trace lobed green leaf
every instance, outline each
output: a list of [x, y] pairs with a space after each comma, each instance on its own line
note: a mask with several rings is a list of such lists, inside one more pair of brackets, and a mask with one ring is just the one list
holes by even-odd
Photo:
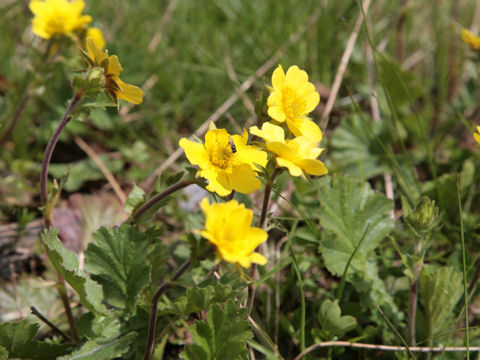
[[115, 307], [122, 309], [127, 309], [134, 305], [139, 293], [150, 281], [150, 276], [151, 266], [147, 258], [152, 249], [150, 245], [151, 241], [147, 233], [142, 233], [132, 226], [124, 223], [120, 228], [109, 228], [103, 227], [93, 234], [94, 241], [90, 243], [85, 253], [85, 268], [92, 274], [92, 278], [99, 282], [102, 286], [105, 294], [105, 301]]
[[246, 341], [252, 338], [252, 330], [247, 318], [247, 310], [238, 306], [232, 299], [225, 303], [224, 309], [217, 305], [212, 306], [208, 312], [206, 321], [196, 321], [191, 330], [195, 344], [185, 346], [185, 350], [180, 356], [186, 360], [228, 359], [234, 360], [239, 359], [248, 359], [248, 353], [246, 345]]
[[102, 303], [103, 299], [103, 294], [102, 287], [80, 269], [77, 257], [74, 253], [65, 248], [57, 236], [58, 230], [53, 228], [49, 231], [45, 230], [42, 237], [48, 257], [54, 266], [72, 288], [78, 293], [81, 303], [88, 309], [93, 312], [98, 314], [107, 315], [108, 311]]

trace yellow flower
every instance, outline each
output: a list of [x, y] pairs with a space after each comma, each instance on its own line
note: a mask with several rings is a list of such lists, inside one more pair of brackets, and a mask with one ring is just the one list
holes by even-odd
[[86, 38], [85, 36], [86, 39], [91, 38], [96, 46], [100, 49], [102, 50], [106, 47], [106, 43], [104, 39], [102, 31], [100, 29], [93, 27], [91, 27], [87, 29]]
[[264, 167], [267, 162], [267, 154], [253, 146], [247, 145], [248, 135], [245, 129], [243, 136], [237, 135], [230, 136], [225, 129], [211, 129], [205, 134], [205, 145], [183, 138], [179, 141], [179, 145], [183, 148], [188, 159], [191, 163], [200, 167], [196, 175], [207, 179], [209, 183], [207, 187], [208, 191], [215, 192], [221, 196], [228, 196], [233, 190], [243, 193], [250, 193], [260, 188], [261, 182], [256, 178], [257, 165]]
[[208, 200], [204, 198], [200, 205], [205, 215], [205, 230], [200, 231], [200, 234], [216, 246], [218, 257], [228, 262], [235, 263], [247, 268], [253, 263], [264, 265], [267, 261], [265, 257], [258, 253], [254, 252], [257, 246], [266, 241], [268, 236], [267, 232], [257, 227], [251, 227], [253, 215], [253, 211], [245, 208], [244, 204], [239, 204], [236, 200], [232, 200], [225, 203], [219, 203], [209, 204]]
[[476, 141], [476, 142], [480, 144], [480, 126], [477, 126], [476, 129], [477, 132], [473, 134], [474, 138]]
[[278, 166], [287, 168], [292, 176], [305, 176], [305, 173], [312, 175], [324, 175], [329, 172], [323, 163], [316, 158], [325, 150], [317, 147], [317, 142], [313, 141], [307, 137], [301, 136], [295, 138], [291, 140], [285, 140], [284, 130], [279, 126], [274, 125], [270, 123], [264, 123], [261, 130], [254, 126], [250, 128], [251, 134], [257, 135], [265, 140], [267, 149], [276, 155], [276, 161]]
[[466, 29], [462, 29], [461, 32], [461, 37], [462, 41], [470, 46], [473, 50], [478, 51], [480, 52], [480, 37], [476, 36], [468, 30]]
[[29, 8], [35, 16], [33, 20], [33, 30], [34, 34], [42, 38], [47, 39], [51, 38], [54, 34], [68, 34], [78, 29], [91, 22], [92, 20], [91, 16], [81, 14], [85, 5], [84, 0], [75, 0], [71, 1], [65, 0], [31, 0], [29, 4]]
[[307, 73], [296, 66], [291, 66], [285, 74], [280, 64], [274, 71], [272, 75], [272, 83], [273, 89], [267, 100], [268, 109], [268, 113], [271, 118], [278, 122], [285, 122], [292, 133], [296, 136], [306, 136], [316, 142], [320, 142], [322, 134], [320, 128], [306, 116], [319, 104], [320, 97], [312, 83], [308, 82], [308, 77]]
[[[114, 98], [114, 100], [121, 99], [125, 100], [134, 104], [140, 104], [143, 100], [143, 91], [137, 87], [123, 82], [119, 76], [123, 70], [116, 55], [109, 56], [107, 51], [100, 50], [96, 44], [94, 38], [87, 38], [86, 42], [87, 48], [87, 52], [94, 66], [99, 67], [104, 67], [105, 87], [106, 93]], [[108, 66], [104, 65], [108, 62]]]

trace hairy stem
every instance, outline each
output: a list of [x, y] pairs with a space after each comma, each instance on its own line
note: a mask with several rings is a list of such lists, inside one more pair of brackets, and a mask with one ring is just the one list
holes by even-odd
[[195, 180], [186, 180], [177, 183], [168, 188], [160, 193], [156, 195], [149, 200], [132, 215], [132, 220], [136, 221], [146, 212], [152, 207], [160, 201], [171, 194], [181, 189], [189, 186], [197, 182]]
[[[47, 145], [43, 159], [40, 179], [41, 201], [43, 206], [45, 207], [44, 214], [45, 226], [48, 230], [51, 226], [52, 220], [52, 212], [49, 210], [47, 186], [48, 174], [48, 167], [57, 141], [61, 132], [71, 118], [71, 115], [82, 97], [83, 93], [79, 90], [72, 99], [62, 119], [54, 132]], [[78, 342], [78, 335], [73, 316], [67, 293], [65, 282], [61, 275], [57, 270], [58, 280], [58, 292], [61, 298], [65, 311], [74, 342]], [[55, 204], [50, 204], [51, 209]]]
[[74, 110], [83, 96], [83, 92], [79, 90], [72, 99], [62, 119], [52, 135], [46, 148], [42, 164], [41, 175], [40, 181], [41, 199], [42, 205], [46, 205], [48, 197], [47, 185], [48, 175], [48, 167], [56, 144], [61, 133], [63, 129], [71, 119], [71, 115]]
[[[166, 291], [172, 287], [172, 285], [170, 282], [166, 281], [159, 287], [154, 295], [152, 302], [150, 317], [149, 322], [149, 326], [148, 339], [144, 357], [144, 360], [149, 360], [152, 356], [155, 344], [155, 334], [157, 318], [157, 310], [158, 302], [160, 298]], [[177, 271], [172, 277], [169, 281], [175, 281], [187, 270], [191, 263], [191, 259], [189, 259], [180, 266]]]

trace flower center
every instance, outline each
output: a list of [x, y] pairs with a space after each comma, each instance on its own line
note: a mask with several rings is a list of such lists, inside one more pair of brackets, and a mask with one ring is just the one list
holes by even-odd
[[67, 19], [64, 15], [60, 14], [56, 14], [58, 15], [52, 17], [48, 19], [47, 27], [49, 31], [53, 34], [54, 33], [60, 33], [64, 32], [65, 26], [66, 22], [67, 24]]
[[227, 143], [226, 146], [218, 144], [210, 149], [210, 161], [214, 166], [219, 168], [224, 169], [228, 168], [231, 164], [232, 157], [233, 153], [230, 144]]
[[295, 90], [289, 87], [285, 87], [282, 89], [283, 105], [283, 111], [288, 119], [294, 120], [298, 115], [302, 114], [306, 104], [304, 98], [298, 97]]

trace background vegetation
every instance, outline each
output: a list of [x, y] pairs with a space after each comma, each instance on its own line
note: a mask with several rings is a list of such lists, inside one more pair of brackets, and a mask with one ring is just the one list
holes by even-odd
[[[185, 157], [172, 158], [181, 137], [190, 136], [214, 114], [217, 125], [236, 132], [257, 122], [254, 105], [276, 64], [305, 68], [323, 98], [312, 116], [324, 131], [322, 159], [329, 169], [329, 175], [309, 181], [280, 176], [275, 187], [269, 223], [269, 240], [264, 252], [269, 264], [261, 267], [254, 309], [255, 338], [249, 338], [249, 327], [240, 338], [258, 358], [294, 358], [307, 346], [324, 341], [338, 340], [387, 345], [402, 345], [401, 336], [409, 342], [409, 302], [412, 280], [419, 275], [416, 326], [416, 346], [466, 346], [464, 327], [469, 326], [469, 347], [478, 346], [480, 262], [479, 149], [471, 133], [480, 120], [478, 76], [479, 56], [459, 39], [463, 26], [477, 33], [480, 28], [480, 4], [474, 0], [443, 0], [428, 2], [412, 0], [376, 1], [364, 9], [368, 19], [361, 25], [331, 113], [323, 117], [341, 61], [362, 10], [358, 1], [268, 0], [258, 2], [238, 0], [185, 1], [88, 1], [86, 11], [103, 31], [111, 54], [118, 54], [124, 68], [123, 81], [143, 86], [145, 102], [137, 107], [123, 103], [119, 109], [95, 110], [88, 118], [71, 122], [63, 133], [52, 160], [51, 175], [60, 178], [71, 163], [70, 174], [55, 215], [55, 224], [67, 246], [82, 258], [94, 232], [102, 225], [114, 226], [126, 217], [121, 203], [136, 184], [149, 193], [160, 174], [171, 176], [187, 164]], [[46, 44], [32, 33], [28, 1], [0, 0], [0, 136], [14, 114], [14, 109], [28, 85], [29, 101], [16, 127], [0, 147], [0, 322], [25, 318], [31, 305], [64, 330], [68, 328], [60, 298], [51, 289], [54, 275], [37, 241], [40, 227], [39, 173], [45, 146], [73, 94], [70, 69], [78, 60], [66, 53], [45, 65], [30, 61]], [[206, 319], [206, 313], [228, 312], [244, 292], [233, 277], [223, 279], [230, 292], [223, 297], [209, 293], [220, 286], [202, 282], [213, 264], [209, 259], [187, 274], [182, 286], [172, 289], [162, 301], [165, 317], [155, 356], [175, 359], [185, 346], [199, 340], [191, 335], [193, 319]], [[201, 228], [203, 221], [194, 190], [171, 199], [147, 224], [167, 249], [152, 264], [157, 279], [170, 273], [190, 255], [191, 230]], [[135, 340], [124, 335], [120, 340], [133, 346], [121, 356], [142, 358], [151, 291], [138, 304], [134, 298], [109, 304], [124, 309], [135, 304], [140, 309], [128, 324], [140, 334]], [[407, 358], [407, 353], [337, 347], [315, 350], [307, 358]], [[203, 306], [188, 306], [186, 289], [203, 288]], [[238, 196], [258, 214], [262, 195], [260, 191], [251, 196]], [[115, 192], [98, 165], [98, 157], [122, 189]], [[447, 352], [434, 355], [415, 355], [448, 359], [465, 359], [465, 353]], [[71, 292], [76, 317], [83, 312], [77, 295]], [[50, 328], [42, 325], [38, 338], [51, 338]], [[84, 329], [93, 320], [82, 316]], [[462, 238], [465, 242], [466, 256], [462, 257]], [[221, 107], [232, 95], [235, 102]], [[470, 317], [465, 322], [465, 303]]]

